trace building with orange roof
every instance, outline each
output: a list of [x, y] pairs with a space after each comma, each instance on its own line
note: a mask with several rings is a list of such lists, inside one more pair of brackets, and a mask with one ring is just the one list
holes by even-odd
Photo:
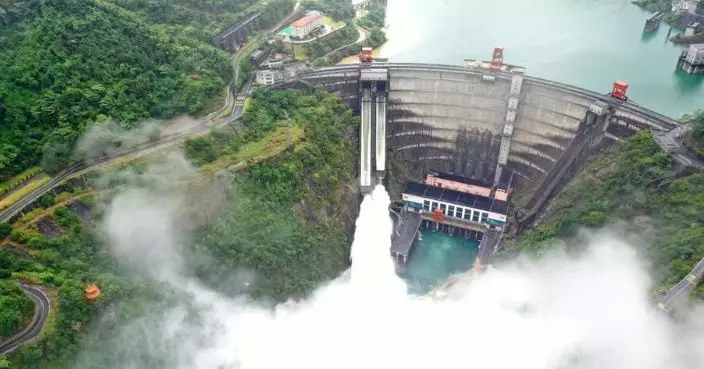
[[310, 11], [303, 17], [295, 21], [291, 25], [291, 36], [295, 38], [304, 38], [312, 32], [322, 26], [322, 19], [324, 16], [324, 14], [318, 11]]
[[99, 288], [96, 284], [90, 284], [86, 286], [84, 290], [86, 299], [91, 302], [95, 302], [99, 297], [101, 293], [100, 289]]

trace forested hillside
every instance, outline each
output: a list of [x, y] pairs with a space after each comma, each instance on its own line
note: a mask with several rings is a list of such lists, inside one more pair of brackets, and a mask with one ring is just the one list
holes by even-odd
[[[274, 162], [257, 164], [252, 167], [248, 176], [236, 178], [233, 193], [225, 210], [210, 227], [206, 228], [193, 247], [201, 253], [212, 253], [216, 261], [196, 265], [200, 275], [223, 291], [232, 287], [228, 277], [237, 266], [251, 268], [258, 272], [259, 282], [252, 292], [254, 296], [281, 300], [293, 296], [300, 296], [314, 288], [320, 281], [337, 276], [349, 263], [349, 241], [344, 233], [351, 235], [357, 207], [354, 172], [357, 147], [355, 129], [358, 123], [352, 113], [336, 96], [325, 94], [303, 96], [291, 91], [257, 93], [244, 121], [247, 131], [246, 135], [228, 144], [241, 147], [238, 142], [249, 142], [262, 139], [278, 127], [286, 127], [290, 118], [291, 129], [302, 128], [304, 132], [304, 143]], [[224, 146], [214, 141], [209, 141], [216, 148]]]
[[[222, 171], [233, 167], [233, 179], [217, 186], [227, 193], [212, 216], [195, 215], [199, 222], [185, 247], [189, 253], [189, 272], [224, 295], [242, 292], [240, 286], [231, 282], [239, 271], [253, 272], [256, 277], [246, 292], [265, 301], [281, 301], [293, 296], [303, 296], [322, 281], [337, 275], [349, 264], [349, 243], [346, 233], [353, 227], [358, 198], [350, 188], [354, 183], [357, 120], [337, 96], [326, 94], [306, 96], [290, 91], [256, 93], [243, 121], [246, 130], [237, 133], [226, 129], [186, 142], [184, 151], [204, 176], [192, 178], [197, 189], [203, 183], [221, 183], [208, 168], [217, 164]], [[151, 349], [147, 334], [135, 334], [125, 343], [123, 328], [136, 319], [146, 319], [158, 325], [161, 312], [173, 306], [178, 297], [168, 284], [155, 282], [134, 273], [115, 257], [106, 243], [103, 229], [94, 226], [100, 222], [104, 206], [125, 184], [112, 183], [109, 190], [96, 193], [93, 189], [65, 186], [59, 195], [46, 194], [37, 209], [28, 213], [13, 225], [12, 233], [0, 248], [0, 289], [7, 280], [13, 292], [11, 301], [0, 300], [0, 307], [7, 307], [8, 326], [16, 327], [17, 318], [27, 314], [27, 302], [12, 284], [20, 280], [40, 285], [52, 295], [54, 308], [39, 344], [24, 346], [8, 359], [10, 369], [106, 368], [123, 367], [128, 360], [135, 368], [164, 369], [172, 367], [164, 351]], [[97, 303], [91, 304], [83, 296], [83, 287], [88, 283], [98, 283], [103, 293]], [[75, 211], [74, 203], [84, 208], [92, 208], [93, 221], [85, 223]], [[54, 224], [60, 236], [43, 233], [40, 224]], [[126, 168], [128, 173], [144, 173], [146, 165], [134, 164]], [[109, 173], [101, 176], [95, 173], [88, 176], [104, 186]], [[202, 190], [190, 190], [190, 184], [182, 189], [197, 199]], [[279, 154], [266, 157], [260, 154], [271, 149]]]
[[[648, 132], [642, 132], [627, 140], [618, 144], [614, 151], [596, 158], [549, 204], [547, 212], [538, 222], [537, 228], [524, 233], [516, 245], [508, 250], [540, 254], [559, 245], [574, 246], [577, 242], [560, 243], [556, 240], [574, 237], [579, 229], [584, 227], [596, 229], [605, 226], [620, 226], [625, 234], [642, 236], [635, 244], [646, 258], [653, 262], [657, 292], [662, 293], [687, 275], [691, 269], [704, 255], [704, 173], [697, 171], [690, 173], [679, 173], [670, 157], [662, 151]], [[704, 297], [704, 285], [700, 284], [693, 294], [699, 298]]]
[[291, 0], [272, 1], [265, 5], [255, 4], [255, 0], [230, 1], [160, 0], [5, 0], [0, 3], [0, 116], [0, 180], [41, 162], [45, 157], [44, 169], [54, 173], [71, 160], [72, 147], [76, 140], [90, 125], [113, 119], [125, 127], [130, 127], [147, 118], [168, 118], [177, 113], [198, 113], [214, 98], [221, 93], [231, 77], [229, 56], [210, 45], [210, 37], [222, 27], [254, 11], [264, 11], [264, 23], [275, 23], [291, 8]]

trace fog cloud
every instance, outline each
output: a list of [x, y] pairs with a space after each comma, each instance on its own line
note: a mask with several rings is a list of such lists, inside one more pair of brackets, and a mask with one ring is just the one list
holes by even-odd
[[[140, 355], [157, 357], [170, 368], [221, 369], [270, 369], [293, 368], [319, 369], [400, 368], [409, 369], [448, 368], [513, 369], [517, 368], [624, 369], [699, 369], [704, 367], [704, 313], [700, 308], [688, 313], [682, 322], [675, 322], [655, 309], [648, 293], [651, 283], [645, 268], [631, 245], [606, 231], [590, 238], [583, 253], [577, 256], [555, 253], [536, 260], [521, 259], [473, 277], [471, 283], [458, 283], [445, 299], [409, 296], [403, 282], [395, 275], [389, 253], [391, 225], [388, 215], [389, 196], [379, 187], [362, 202], [353, 246], [351, 271], [319, 288], [308, 300], [284, 303], [271, 310], [243, 298], [235, 299], [221, 295], [190, 277], [179, 245], [180, 231], [173, 228], [175, 212], [173, 193], [160, 194], [141, 187], [120, 193], [110, 206], [105, 222], [111, 248], [119, 259], [147, 277], [171, 284], [185, 296], [181, 303], [141, 321], [126, 325], [122, 332], [130, 332], [124, 346], [145, 339]], [[114, 368], [154, 367], [140, 364], [136, 354]]]

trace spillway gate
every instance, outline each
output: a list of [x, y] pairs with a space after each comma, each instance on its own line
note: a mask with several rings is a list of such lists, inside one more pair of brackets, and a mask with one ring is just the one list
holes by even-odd
[[362, 68], [360, 72], [361, 112], [360, 141], [360, 187], [363, 193], [371, 193], [372, 188], [383, 180], [386, 168], [387, 106], [389, 78], [389, 71], [384, 68]]

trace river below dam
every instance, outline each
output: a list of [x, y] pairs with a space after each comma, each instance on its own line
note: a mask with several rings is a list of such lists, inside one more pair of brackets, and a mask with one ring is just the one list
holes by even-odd
[[574, 85], [603, 93], [609, 92], [614, 81], [623, 80], [629, 83], [629, 96], [631, 100], [647, 108], [675, 118], [704, 106], [704, 77], [688, 75], [675, 69], [677, 59], [684, 48], [667, 41], [668, 25], [664, 23], [655, 31], [649, 34], [642, 33], [645, 21], [649, 13], [625, 0], [507, 0], [495, 1], [473, 0], [388, 0], [387, 19], [388, 43], [381, 48], [380, 55], [396, 62], [414, 62], [462, 65], [465, 59], [489, 60], [494, 46], [505, 47], [504, 58], [506, 63], [524, 66], [527, 74]]
[[421, 295], [427, 293], [435, 287], [445, 282], [449, 276], [469, 270], [477, 255], [479, 242], [459, 236], [454, 236], [424, 228], [421, 232], [422, 237], [414, 242], [412, 254], [408, 264], [400, 274], [406, 282], [410, 293]]

